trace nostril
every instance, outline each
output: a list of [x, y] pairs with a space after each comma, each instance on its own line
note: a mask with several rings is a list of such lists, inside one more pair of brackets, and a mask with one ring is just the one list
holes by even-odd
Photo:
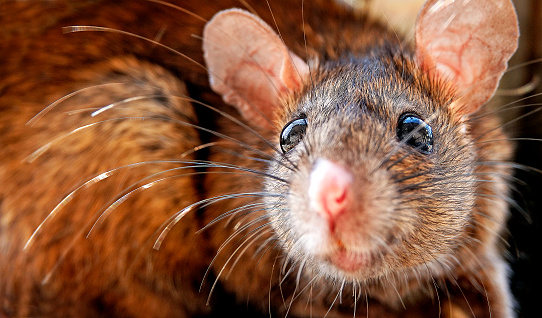
[[351, 187], [353, 180], [352, 174], [347, 170], [338, 164], [323, 158], [317, 160], [310, 175], [308, 194], [311, 208], [325, 217], [328, 221], [332, 222], [341, 214], [345, 211], [351, 200]]

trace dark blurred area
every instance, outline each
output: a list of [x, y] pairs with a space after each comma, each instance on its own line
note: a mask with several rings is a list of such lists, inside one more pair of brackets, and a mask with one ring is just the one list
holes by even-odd
[[519, 118], [517, 122], [512, 123], [506, 127], [511, 136], [523, 139], [517, 141], [516, 162], [520, 165], [516, 169], [515, 189], [512, 197], [519, 207], [512, 207], [509, 225], [510, 234], [509, 239], [509, 258], [512, 269], [511, 286], [518, 303], [519, 317], [540, 317], [539, 303], [542, 293], [537, 283], [542, 281], [542, 266], [540, 254], [542, 238], [540, 214], [542, 207], [542, 63], [542, 44], [541, 40], [542, 28], [542, 0], [516, 0], [515, 3], [520, 21], [521, 36], [519, 49], [510, 64], [511, 69], [503, 80], [497, 101], [497, 106], [515, 102], [508, 107], [509, 111], [504, 112], [504, 123]]

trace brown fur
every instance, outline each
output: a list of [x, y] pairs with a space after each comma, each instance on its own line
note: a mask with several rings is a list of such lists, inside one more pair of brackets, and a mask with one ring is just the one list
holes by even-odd
[[[108, 178], [82, 188], [67, 203], [54, 210], [69, 192], [103, 172], [141, 161], [204, 159], [264, 171], [266, 164], [243, 157], [265, 156], [182, 123], [201, 124], [272, 155], [269, 145], [243, 128], [183, 97], [188, 96], [236, 114], [209, 90], [205, 69], [157, 45], [122, 34], [88, 32], [62, 34], [61, 27], [69, 25], [99, 25], [130, 32], [152, 39], [165, 30], [159, 42], [202, 63], [201, 40], [189, 35], [202, 33], [204, 21], [162, 5], [146, 1], [58, 2], [13, 2], [1, 4], [0, 75], [0, 142], [0, 316], [136, 316], [265, 315], [268, 309], [278, 315], [324, 316], [331, 305], [335, 304], [329, 316], [353, 316], [352, 286], [345, 286], [342, 304], [334, 301], [340, 282], [319, 278], [290, 305], [292, 295], [311, 280], [309, 263], [296, 287], [299, 263], [290, 263], [292, 271], [284, 281], [283, 262], [293, 257], [280, 249], [295, 244], [287, 239], [277, 243], [272, 238], [284, 238], [289, 229], [265, 226], [261, 236], [257, 229], [278, 215], [267, 217], [263, 210], [228, 218], [198, 232], [223, 213], [255, 201], [254, 197], [225, 200], [187, 213], [171, 230], [157, 251], [152, 248], [162, 227], [174, 213], [199, 200], [225, 194], [263, 191], [261, 176], [250, 173], [194, 173], [203, 169], [193, 167], [155, 175], [168, 169], [191, 166], [185, 163], [161, 162], [123, 168]], [[480, 195], [465, 204], [464, 193], [454, 193], [452, 207], [466, 205], [461, 221], [472, 226], [454, 228], [462, 235], [453, 240], [452, 274], [424, 276], [420, 285], [414, 272], [363, 282], [362, 286], [369, 296], [358, 299], [356, 316], [423, 317], [431, 315], [458, 317], [469, 315], [499, 317], [506, 317], [508, 303], [498, 239], [506, 218], [507, 170], [493, 165], [457, 166], [460, 181], [470, 184], [469, 190], [497, 197], [492, 201]], [[349, 65], [333, 64], [344, 52], [376, 54], [393, 46], [385, 62], [390, 73], [379, 81], [363, 84], [363, 92], [380, 91], [382, 87], [397, 87], [417, 101], [427, 102], [426, 110], [439, 112], [437, 120], [456, 128], [463, 119], [444, 106], [454, 97], [452, 90], [416, 69], [410, 46], [400, 47], [396, 35], [378, 22], [323, 1], [305, 2], [305, 29], [301, 27], [300, 8], [271, 3], [284, 42], [299, 56], [313, 59], [313, 81], [306, 89], [332, 86], [345, 79]], [[508, 143], [485, 142], [504, 138], [494, 117], [468, 121], [468, 136], [451, 128], [447, 141], [450, 145], [477, 143], [461, 154], [451, 153], [447, 159], [462, 157], [463, 162], [506, 161], [512, 151]], [[183, 1], [181, 6], [207, 20], [220, 9], [241, 5], [233, 0], [203, 5], [198, 1]], [[167, 177], [146, 190], [138, 190], [97, 224], [85, 238], [102, 212], [122, 195], [146, 183]], [[294, 116], [304, 95], [290, 96], [288, 106], [276, 119], [278, 129]], [[85, 91], [61, 103], [31, 126], [25, 124], [45, 106], [80, 88]], [[353, 101], [364, 101], [382, 117], [397, 110], [380, 108], [380, 94], [354, 96]], [[101, 120], [110, 120], [64, 137], [36, 159], [30, 155], [45, 144], [80, 127]], [[431, 242], [431, 233], [418, 233], [413, 242], [424, 244], [428, 254], [442, 252], [442, 241]], [[88, 115], [96, 108], [141, 94], [149, 97], [121, 105], [93, 118]], [[394, 168], [396, 173], [428, 164], [415, 155]], [[412, 248], [394, 268], [420, 263], [419, 249]], [[269, 24], [274, 25], [265, 2], [254, 1], [251, 5]], [[47, 220], [27, 250], [23, 248], [33, 233], [53, 209], [56, 216]], [[373, 140], [361, 136], [347, 141], [357, 150]], [[258, 131], [277, 148], [278, 131]], [[427, 221], [454, 225], [453, 220], [427, 214]], [[357, 158], [353, 151], [339, 159], [354, 166]], [[375, 121], [372, 134], [392, 134]], [[220, 142], [216, 146], [193, 152], [195, 147], [208, 142]], [[287, 176], [275, 163], [269, 171], [280, 176]], [[321, 128], [333, 134], [339, 130], [329, 123]], [[430, 203], [445, 211], [451, 207], [439, 201]], [[208, 171], [229, 172], [233, 170], [209, 167]], [[400, 78], [405, 67], [412, 78]], [[70, 110], [89, 109], [80, 113], [67, 114]], [[314, 149], [334, 156], [330, 149]], [[242, 229], [251, 220], [258, 220], [249, 227]], [[307, 37], [307, 50], [304, 45], [303, 31]], [[420, 178], [407, 181], [414, 186]], [[473, 181], [487, 178], [497, 182]], [[442, 288], [436, 293], [433, 282]], [[223, 247], [234, 232], [233, 240]], [[330, 59], [330, 65], [318, 63]]]

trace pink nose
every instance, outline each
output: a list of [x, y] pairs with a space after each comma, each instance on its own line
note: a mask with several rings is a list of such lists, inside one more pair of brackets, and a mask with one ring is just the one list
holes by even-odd
[[322, 215], [332, 226], [339, 215], [345, 211], [351, 200], [351, 187], [353, 180], [353, 175], [343, 167], [327, 159], [320, 158], [316, 162], [310, 175], [310, 181], [308, 192], [309, 202], [311, 209]]

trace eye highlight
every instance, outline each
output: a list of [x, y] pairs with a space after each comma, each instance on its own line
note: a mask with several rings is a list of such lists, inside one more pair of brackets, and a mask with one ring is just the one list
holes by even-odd
[[433, 135], [432, 128], [419, 117], [414, 114], [408, 113], [402, 115], [398, 121], [397, 130], [397, 136], [400, 142], [403, 142], [425, 154], [429, 154], [433, 152]]
[[300, 118], [293, 120], [286, 124], [283, 129], [280, 135], [280, 146], [283, 153], [287, 153], [297, 145], [302, 139], [306, 131], [307, 126], [307, 122], [305, 118]]

